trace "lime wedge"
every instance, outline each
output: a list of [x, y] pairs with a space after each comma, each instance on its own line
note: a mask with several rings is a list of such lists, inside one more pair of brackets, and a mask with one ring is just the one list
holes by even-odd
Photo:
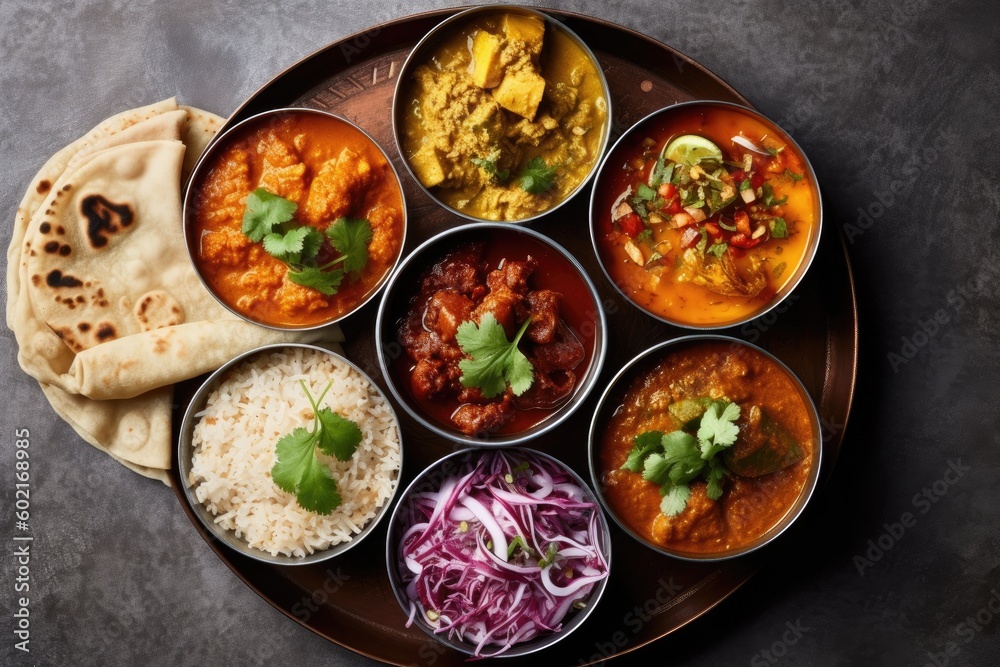
[[712, 160], [721, 163], [724, 158], [719, 147], [711, 141], [701, 136], [688, 134], [677, 137], [668, 143], [665, 147], [663, 153], [664, 159], [689, 166], [694, 166], [704, 160]]

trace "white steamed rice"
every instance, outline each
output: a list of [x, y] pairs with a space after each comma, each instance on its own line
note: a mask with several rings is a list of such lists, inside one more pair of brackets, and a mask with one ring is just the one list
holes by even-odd
[[[392, 410], [376, 388], [353, 368], [323, 352], [304, 348], [284, 348], [260, 354], [234, 368], [210, 395], [193, 432], [194, 453], [189, 481], [199, 501], [215, 516], [216, 523], [247, 541], [250, 546], [275, 555], [303, 556], [353, 539], [391, 497], [398, 480], [401, 463], [399, 431]], [[355, 454], [345, 463], [316, 451], [320, 459], [330, 466], [343, 502], [326, 517], [300, 508], [294, 495], [283, 491], [271, 480], [276, 441], [299, 426], [311, 428], [313, 410], [298, 380], [304, 379], [314, 397], [318, 397], [331, 379], [334, 383], [321, 404], [357, 423], [364, 437]]]

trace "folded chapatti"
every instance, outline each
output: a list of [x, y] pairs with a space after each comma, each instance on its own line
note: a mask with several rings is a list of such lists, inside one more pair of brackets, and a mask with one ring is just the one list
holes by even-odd
[[217, 116], [167, 101], [114, 116], [51, 158], [33, 180], [18, 210], [8, 255], [7, 321], [18, 342], [20, 366], [39, 381], [54, 410], [86, 440], [141, 474], [167, 481], [172, 442], [170, 426], [173, 384], [215, 369], [235, 355], [264, 344], [287, 341], [331, 343], [341, 340], [338, 327], [299, 333], [273, 331], [239, 320], [216, 302], [198, 280], [185, 248], [181, 219], [181, 184], [222, 121]]

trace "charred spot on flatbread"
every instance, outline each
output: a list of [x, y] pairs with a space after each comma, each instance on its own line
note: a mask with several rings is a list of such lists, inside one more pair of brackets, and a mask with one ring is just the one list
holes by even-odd
[[125, 231], [134, 222], [134, 213], [128, 204], [116, 204], [100, 195], [90, 195], [83, 198], [80, 205], [81, 214], [87, 219], [87, 232], [91, 245], [95, 248], [101, 248], [107, 245], [109, 236]]
[[184, 312], [180, 303], [170, 294], [162, 290], [154, 290], [143, 295], [137, 302], [133, 312], [143, 331], [148, 331], [181, 324], [184, 322]]
[[114, 339], [117, 335], [115, 327], [109, 322], [103, 322], [98, 325], [95, 335], [99, 342], [105, 342]]
[[64, 275], [60, 270], [56, 269], [48, 273], [46, 277], [46, 284], [50, 287], [54, 288], [73, 287], [79, 287], [83, 285], [82, 281], [70, 275]]
[[39, 231], [44, 234], [50, 233], [51, 227], [50, 223], [46, 222], [42, 222], [39, 226]]
[[46, 179], [47, 180], [42, 180], [37, 184], [36, 191], [39, 194], [45, 194], [51, 189], [52, 185], [50, 181]]
[[53, 331], [59, 339], [73, 351], [76, 353], [82, 352], [86, 347], [74, 334], [72, 330], [68, 328], [60, 328]]
[[71, 247], [67, 244], [62, 244], [57, 241], [50, 241], [45, 244], [44, 251], [50, 254], [58, 254], [64, 257], [68, 256], [72, 253]]

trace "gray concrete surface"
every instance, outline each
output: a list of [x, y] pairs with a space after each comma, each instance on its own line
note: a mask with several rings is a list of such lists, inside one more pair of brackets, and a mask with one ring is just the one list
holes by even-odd
[[[810, 556], [794, 563], [774, 563], [733, 598], [683, 631], [615, 664], [1000, 665], [1000, 436], [998, 432], [1000, 295], [1000, 177], [996, 110], [1000, 102], [1000, 24], [994, 2], [909, 0], [902, 2], [746, 0], [613, 3], [582, 0], [558, 5], [623, 24], [673, 45], [708, 66], [790, 130], [812, 158], [830, 203], [832, 225], [846, 226], [860, 294], [863, 350], [856, 407], [842, 458], [806, 532]], [[12, 665], [244, 665], [276, 644], [286, 664], [360, 664], [368, 662], [291, 623], [241, 583], [205, 546], [166, 487], [133, 475], [82, 442], [52, 414], [35, 382], [18, 369], [13, 337], [5, 328], [0, 336], [0, 374], [4, 379], [0, 446], [0, 662]], [[48, 156], [110, 114], [169, 96], [226, 115], [268, 78], [314, 49], [372, 24], [448, 3], [415, 1], [381, 2], [141, 0], [5, 1], [0, 6], [0, 218], [10, 221], [27, 182]], [[31, 653], [15, 649], [16, 565], [13, 516], [14, 442], [16, 428], [31, 429]], [[944, 482], [949, 466], [959, 462], [969, 470]], [[896, 525], [908, 511], [915, 521], [901, 533]], [[0, 242], [6, 248], [11, 231], [4, 224]], [[873, 222], [859, 221], [859, 210], [871, 211]]]

